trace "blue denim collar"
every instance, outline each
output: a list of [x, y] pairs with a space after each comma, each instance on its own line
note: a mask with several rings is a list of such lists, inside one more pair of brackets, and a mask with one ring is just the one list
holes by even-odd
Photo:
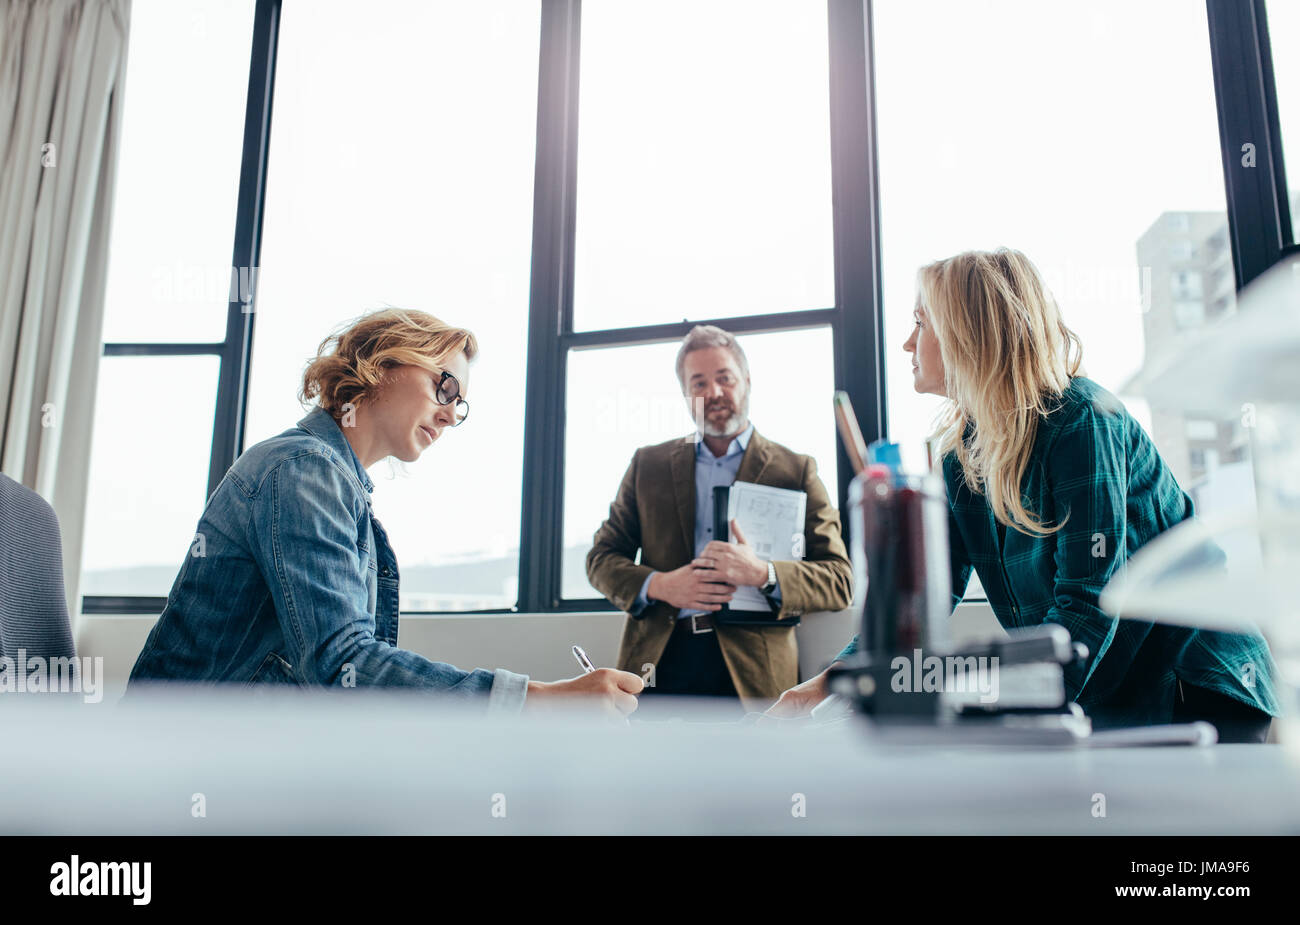
[[343, 434], [340, 426], [330, 413], [318, 406], [304, 418], [299, 421], [297, 425], [319, 439], [345, 459], [351, 460], [358, 479], [368, 493], [373, 493], [373, 483], [361, 462]]

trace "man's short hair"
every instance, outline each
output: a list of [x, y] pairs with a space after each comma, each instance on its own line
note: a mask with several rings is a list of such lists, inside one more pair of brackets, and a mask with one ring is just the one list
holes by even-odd
[[749, 379], [749, 370], [746, 355], [735, 337], [727, 331], [713, 325], [697, 325], [684, 337], [676, 359], [676, 370], [683, 392], [686, 392], [685, 373], [685, 358], [688, 353], [697, 350], [722, 347], [731, 350], [742, 375], [745, 379]]

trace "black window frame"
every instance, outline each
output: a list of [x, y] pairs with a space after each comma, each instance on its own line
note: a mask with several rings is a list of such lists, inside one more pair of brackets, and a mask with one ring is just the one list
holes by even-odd
[[[884, 435], [884, 381], [874, 134], [871, 82], [869, 4], [856, 0], [828, 0], [828, 41], [832, 216], [835, 306], [730, 317], [699, 317], [678, 322], [575, 332], [573, 314], [581, 32], [581, 0], [543, 0], [538, 133], [524, 456], [531, 463], [524, 468], [518, 610], [526, 612], [613, 610], [605, 598], [564, 598], [562, 580], [567, 364], [570, 351], [643, 345], [681, 340], [696, 324], [714, 324], [738, 335], [830, 327], [836, 388], [848, 391], [868, 440]], [[839, 506], [846, 507], [849, 464], [837, 440]]]
[[[1300, 252], [1293, 231], [1286, 177], [1265, 0], [1206, 0], [1213, 74], [1226, 193], [1229, 235], [1238, 292], [1280, 261]], [[1243, 144], [1254, 144], [1255, 167], [1242, 166]]]
[[[739, 334], [831, 327], [835, 386], [849, 393], [867, 441], [887, 436], [878, 172], [875, 113], [872, 0], [827, 0], [835, 305], [825, 308], [581, 332], [573, 332], [573, 289], [582, 0], [542, 0], [524, 433], [518, 598], [515, 607], [447, 614], [613, 610], [604, 599], [564, 600], [561, 590], [567, 356], [569, 351], [680, 340], [694, 324], [713, 323]], [[1264, 0], [1206, 0], [1232, 250], [1238, 291], [1276, 263], [1300, 251], [1292, 234]], [[217, 343], [107, 343], [104, 356], [216, 355], [220, 362], [208, 482], [209, 496], [243, 448], [274, 90], [276, 54], [283, 0], [256, 0], [232, 267], [250, 269], [247, 305], [232, 291], [224, 341]], [[158, 596], [83, 596], [85, 614], [159, 614], [167, 600]], [[837, 439], [839, 505], [846, 510], [851, 468]], [[1238, 169], [1241, 143], [1256, 144], [1256, 169]]]
[[[232, 261], [232, 278], [240, 283], [231, 287], [224, 341], [213, 343], [105, 343], [102, 356], [152, 357], [214, 355], [220, 358], [206, 498], [210, 496], [243, 449], [257, 279], [263, 220], [277, 48], [282, 0], [257, 0], [254, 15]], [[166, 597], [85, 595], [82, 599], [82, 614], [160, 614], [166, 603]]]

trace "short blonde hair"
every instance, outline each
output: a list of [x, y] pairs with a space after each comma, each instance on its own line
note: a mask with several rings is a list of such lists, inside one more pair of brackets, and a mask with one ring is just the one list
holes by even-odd
[[321, 341], [316, 357], [306, 366], [299, 398], [305, 405], [313, 401], [337, 420], [345, 413], [347, 404], [359, 405], [380, 388], [388, 369], [403, 364], [415, 365], [432, 371], [460, 352], [470, 361], [478, 354], [477, 340], [470, 331], [450, 325], [425, 312], [388, 307], [369, 313], [354, 320]]

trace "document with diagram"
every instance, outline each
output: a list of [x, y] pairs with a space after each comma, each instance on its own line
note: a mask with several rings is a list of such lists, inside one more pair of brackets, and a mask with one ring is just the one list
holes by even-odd
[[[728, 520], [735, 520], [755, 554], [761, 559], [780, 561], [803, 560], [805, 551], [804, 525], [807, 498], [805, 492], [737, 481], [731, 485], [728, 497]], [[771, 606], [757, 587], [741, 586], [730, 601], [730, 610], [771, 612]]]

